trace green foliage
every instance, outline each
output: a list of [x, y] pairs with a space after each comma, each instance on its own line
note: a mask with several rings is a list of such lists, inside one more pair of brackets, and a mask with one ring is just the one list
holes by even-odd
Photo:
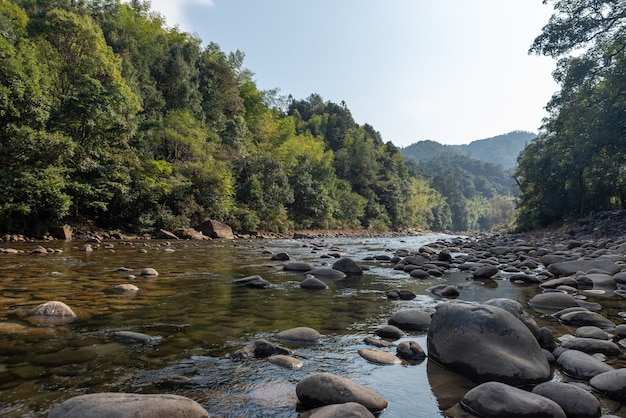
[[162, 17], [151, 10], [148, 1], [0, 0], [0, 153], [4, 182], [0, 187], [0, 230], [41, 233], [54, 224], [86, 220], [100, 227], [150, 233], [159, 228], [189, 227], [210, 218], [230, 223], [238, 233], [260, 229], [282, 232], [290, 228], [448, 228], [453, 225], [450, 199], [433, 188], [430, 181], [406, 162], [397, 148], [387, 142], [369, 125], [358, 126], [345, 103], [335, 104], [314, 93], [304, 100], [281, 97], [278, 90], [259, 90], [250, 70], [243, 68], [243, 52], [225, 53], [212, 41], [203, 50], [199, 39], [176, 28], [167, 28]]
[[626, 152], [624, 146], [624, 134], [626, 127], [626, 101], [623, 96], [626, 91], [626, 55], [624, 48], [626, 37], [626, 7], [623, 2], [578, 0], [571, 2], [555, 1], [555, 13], [531, 47], [531, 51], [560, 59], [554, 75], [555, 80], [560, 83], [561, 89], [546, 106], [551, 116], [545, 120], [541, 133], [520, 155], [516, 178], [520, 188], [518, 229], [539, 228], [570, 217], [579, 217], [599, 211], [623, 208], [626, 202], [623, 175], [626, 164]]

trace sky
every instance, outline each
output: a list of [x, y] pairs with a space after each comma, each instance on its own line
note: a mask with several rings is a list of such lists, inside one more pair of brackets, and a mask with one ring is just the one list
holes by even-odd
[[551, 75], [557, 64], [552, 58], [528, 54], [529, 47], [549, 20], [553, 8], [539, 0], [347, 0], [152, 0], [152, 9], [162, 14], [168, 26], [175, 26], [200, 38], [204, 45], [215, 41], [225, 53], [239, 50], [245, 54], [244, 67], [254, 73], [253, 78], [260, 90], [279, 89], [280, 94], [302, 100], [315, 93], [324, 99], [338, 104], [344, 101], [358, 125], [370, 124], [384, 139], [402, 148], [421, 140], [432, 140], [446, 144], [463, 144], [519, 130], [537, 133], [546, 115], [545, 106], [558, 88]]

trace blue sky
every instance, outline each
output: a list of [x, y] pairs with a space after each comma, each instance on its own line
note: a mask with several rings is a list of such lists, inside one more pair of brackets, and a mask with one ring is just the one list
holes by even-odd
[[402, 148], [425, 138], [448, 144], [463, 144], [516, 130], [537, 132], [546, 113], [544, 107], [558, 88], [551, 75], [556, 63], [553, 59], [527, 54], [529, 47], [551, 15], [552, 8], [538, 0], [327, 0], [308, 1], [287, 0], [152, 0], [152, 8], [164, 16], [167, 23], [199, 37], [204, 43], [215, 42], [226, 52], [241, 50], [245, 55], [244, 66], [253, 72], [258, 89], [279, 88], [282, 95], [292, 94], [296, 99], [304, 99], [314, 92], [335, 103], [345, 101], [357, 124], [371, 124], [384, 138]]

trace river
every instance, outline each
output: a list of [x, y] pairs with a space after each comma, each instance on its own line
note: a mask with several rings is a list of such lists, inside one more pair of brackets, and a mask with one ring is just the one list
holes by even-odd
[[[360, 348], [371, 348], [362, 341], [397, 311], [418, 308], [431, 313], [442, 300], [425, 289], [439, 283], [453, 283], [461, 287], [460, 299], [478, 302], [497, 297], [508, 297], [524, 304], [539, 291], [536, 287], [517, 286], [504, 279], [487, 283], [470, 281], [466, 272], [452, 271], [441, 278], [418, 280], [394, 269], [392, 263], [370, 259], [402, 249], [416, 251], [423, 245], [452, 237], [444, 235], [387, 238], [335, 238], [303, 240], [165, 241], [159, 240], [102, 242], [94, 252], [81, 251], [82, 242], [50, 242], [41, 244], [55, 251], [44, 254], [28, 254], [38, 243], [1, 244], [24, 252], [0, 255], [0, 417], [44, 417], [54, 405], [76, 395], [97, 392], [172, 393], [188, 396], [203, 405], [213, 417], [297, 417], [295, 387], [299, 380], [313, 373], [328, 372], [347, 377], [381, 394], [390, 404], [381, 417], [437, 417], [457, 398], [445, 389], [447, 381], [456, 378], [428, 361], [411, 365], [383, 366], [369, 363], [356, 353]], [[302, 326], [314, 328], [323, 335], [322, 345], [293, 349], [293, 355], [304, 362], [300, 369], [284, 369], [261, 359], [241, 362], [231, 361], [229, 354], [259, 338], [271, 339], [276, 332]], [[304, 261], [323, 268], [333, 263], [326, 255], [339, 252], [367, 268], [363, 276], [328, 283], [330, 288], [324, 291], [305, 291], [298, 286], [304, 275], [282, 270], [284, 262], [271, 260], [271, 254], [287, 252], [293, 261]], [[29, 323], [27, 311], [50, 299], [65, 302], [78, 314], [78, 320], [64, 326], [44, 327]], [[135, 331], [153, 336], [153, 342], [145, 345], [126, 344], [114, 338], [115, 331]], [[233, 280], [257, 274], [273, 284], [269, 289], [254, 289], [230, 284]], [[408, 301], [388, 301], [385, 291], [395, 288], [411, 289], [418, 297]], [[112, 287], [124, 283], [133, 283], [141, 290], [131, 294], [116, 293]], [[411, 333], [401, 340], [416, 340], [426, 350], [426, 333]], [[541, 324], [559, 328], [555, 321], [529, 309]], [[158, 277], [141, 277], [141, 269], [149, 267], [159, 271]], [[614, 317], [622, 308], [618, 301], [611, 312]]]

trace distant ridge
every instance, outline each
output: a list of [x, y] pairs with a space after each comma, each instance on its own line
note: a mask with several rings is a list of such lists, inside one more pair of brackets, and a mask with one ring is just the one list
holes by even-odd
[[473, 158], [493, 164], [498, 164], [507, 170], [515, 167], [517, 163], [517, 158], [519, 154], [527, 144], [535, 138], [536, 134], [525, 131], [514, 131], [509, 133], [485, 139], [476, 140], [464, 145], [446, 145], [430, 140], [424, 140], [420, 141], [399, 150], [405, 157], [415, 159], [419, 161], [424, 161], [452, 155], [467, 155]]

